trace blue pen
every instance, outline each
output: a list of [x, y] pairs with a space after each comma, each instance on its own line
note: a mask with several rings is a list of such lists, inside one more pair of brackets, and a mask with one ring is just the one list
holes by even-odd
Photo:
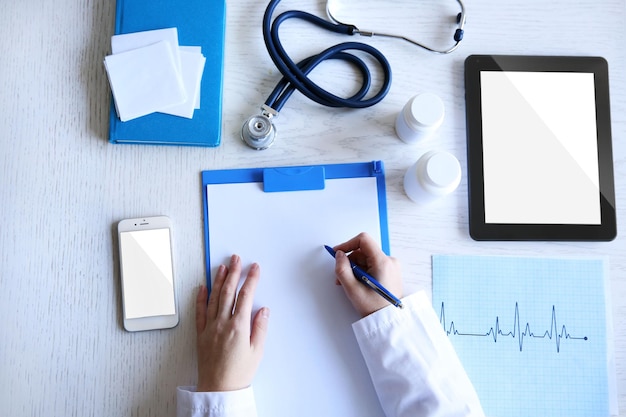
[[[354, 274], [355, 278], [365, 285], [369, 286], [372, 289], [396, 307], [403, 308], [402, 302], [390, 292], [381, 284], [374, 278], [357, 265], [350, 260], [350, 264]], [[335, 258], [336, 253], [334, 249], [324, 244], [325, 249]]]

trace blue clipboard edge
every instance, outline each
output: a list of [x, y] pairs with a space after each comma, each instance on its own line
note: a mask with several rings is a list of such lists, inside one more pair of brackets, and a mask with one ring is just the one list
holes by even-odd
[[[389, 233], [387, 215], [386, 189], [384, 163], [378, 159], [370, 162], [318, 165], [324, 167], [325, 179], [359, 178], [368, 177], [376, 177], [378, 195], [379, 217], [382, 250], [390, 256]], [[210, 170], [201, 172], [202, 182], [203, 215], [204, 227], [205, 258], [206, 272], [206, 286], [211, 291], [211, 270], [210, 259], [208, 206], [207, 185], [212, 184], [229, 184], [242, 183], [263, 183], [263, 174], [266, 169], [297, 168], [305, 168], [314, 166], [296, 166], [292, 167], [273, 167], [245, 169]]]

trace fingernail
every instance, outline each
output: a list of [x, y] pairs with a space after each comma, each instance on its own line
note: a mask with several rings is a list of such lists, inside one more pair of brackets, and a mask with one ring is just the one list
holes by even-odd
[[337, 252], [336, 250], [335, 257], [338, 258], [342, 258], [346, 255], [345, 254], [343, 251], [339, 250]]
[[238, 255], [232, 255], [231, 258], [231, 263], [233, 264], [237, 263], [239, 259]]
[[270, 315], [270, 309], [268, 307], [264, 307], [262, 310], [261, 314], [263, 318], [268, 319]]
[[251, 273], [252, 272], [256, 272], [259, 268], [259, 265], [257, 263], [253, 263], [250, 268]]

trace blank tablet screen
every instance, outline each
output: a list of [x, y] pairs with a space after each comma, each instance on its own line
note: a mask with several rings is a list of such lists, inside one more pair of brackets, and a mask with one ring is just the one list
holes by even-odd
[[[615, 220], [614, 200], [608, 96], [608, 79], [606, 91], [598, 87], [598, 66], [568, 68], [568, 58], [542, 57], [491, 57], [471, 56], [466, 63], [466, 79], [468, 114], [468, 137], [470, 208], [470, 233], [477, 239], [608, 240], [615, 236]], [[600, 166], [608, 160], [610, 168]], [[478, 58], [479, 64], [470, 61]]]

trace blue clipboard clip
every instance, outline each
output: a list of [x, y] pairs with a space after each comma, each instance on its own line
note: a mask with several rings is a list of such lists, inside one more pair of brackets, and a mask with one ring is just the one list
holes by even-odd
[[301, 166], [298, 167], [267, 168], [263, 170], [263, 188], [265, 192], [305, 191], [316, 190], [323, 190], [325, 187], [325, 171], [324, 166]]

